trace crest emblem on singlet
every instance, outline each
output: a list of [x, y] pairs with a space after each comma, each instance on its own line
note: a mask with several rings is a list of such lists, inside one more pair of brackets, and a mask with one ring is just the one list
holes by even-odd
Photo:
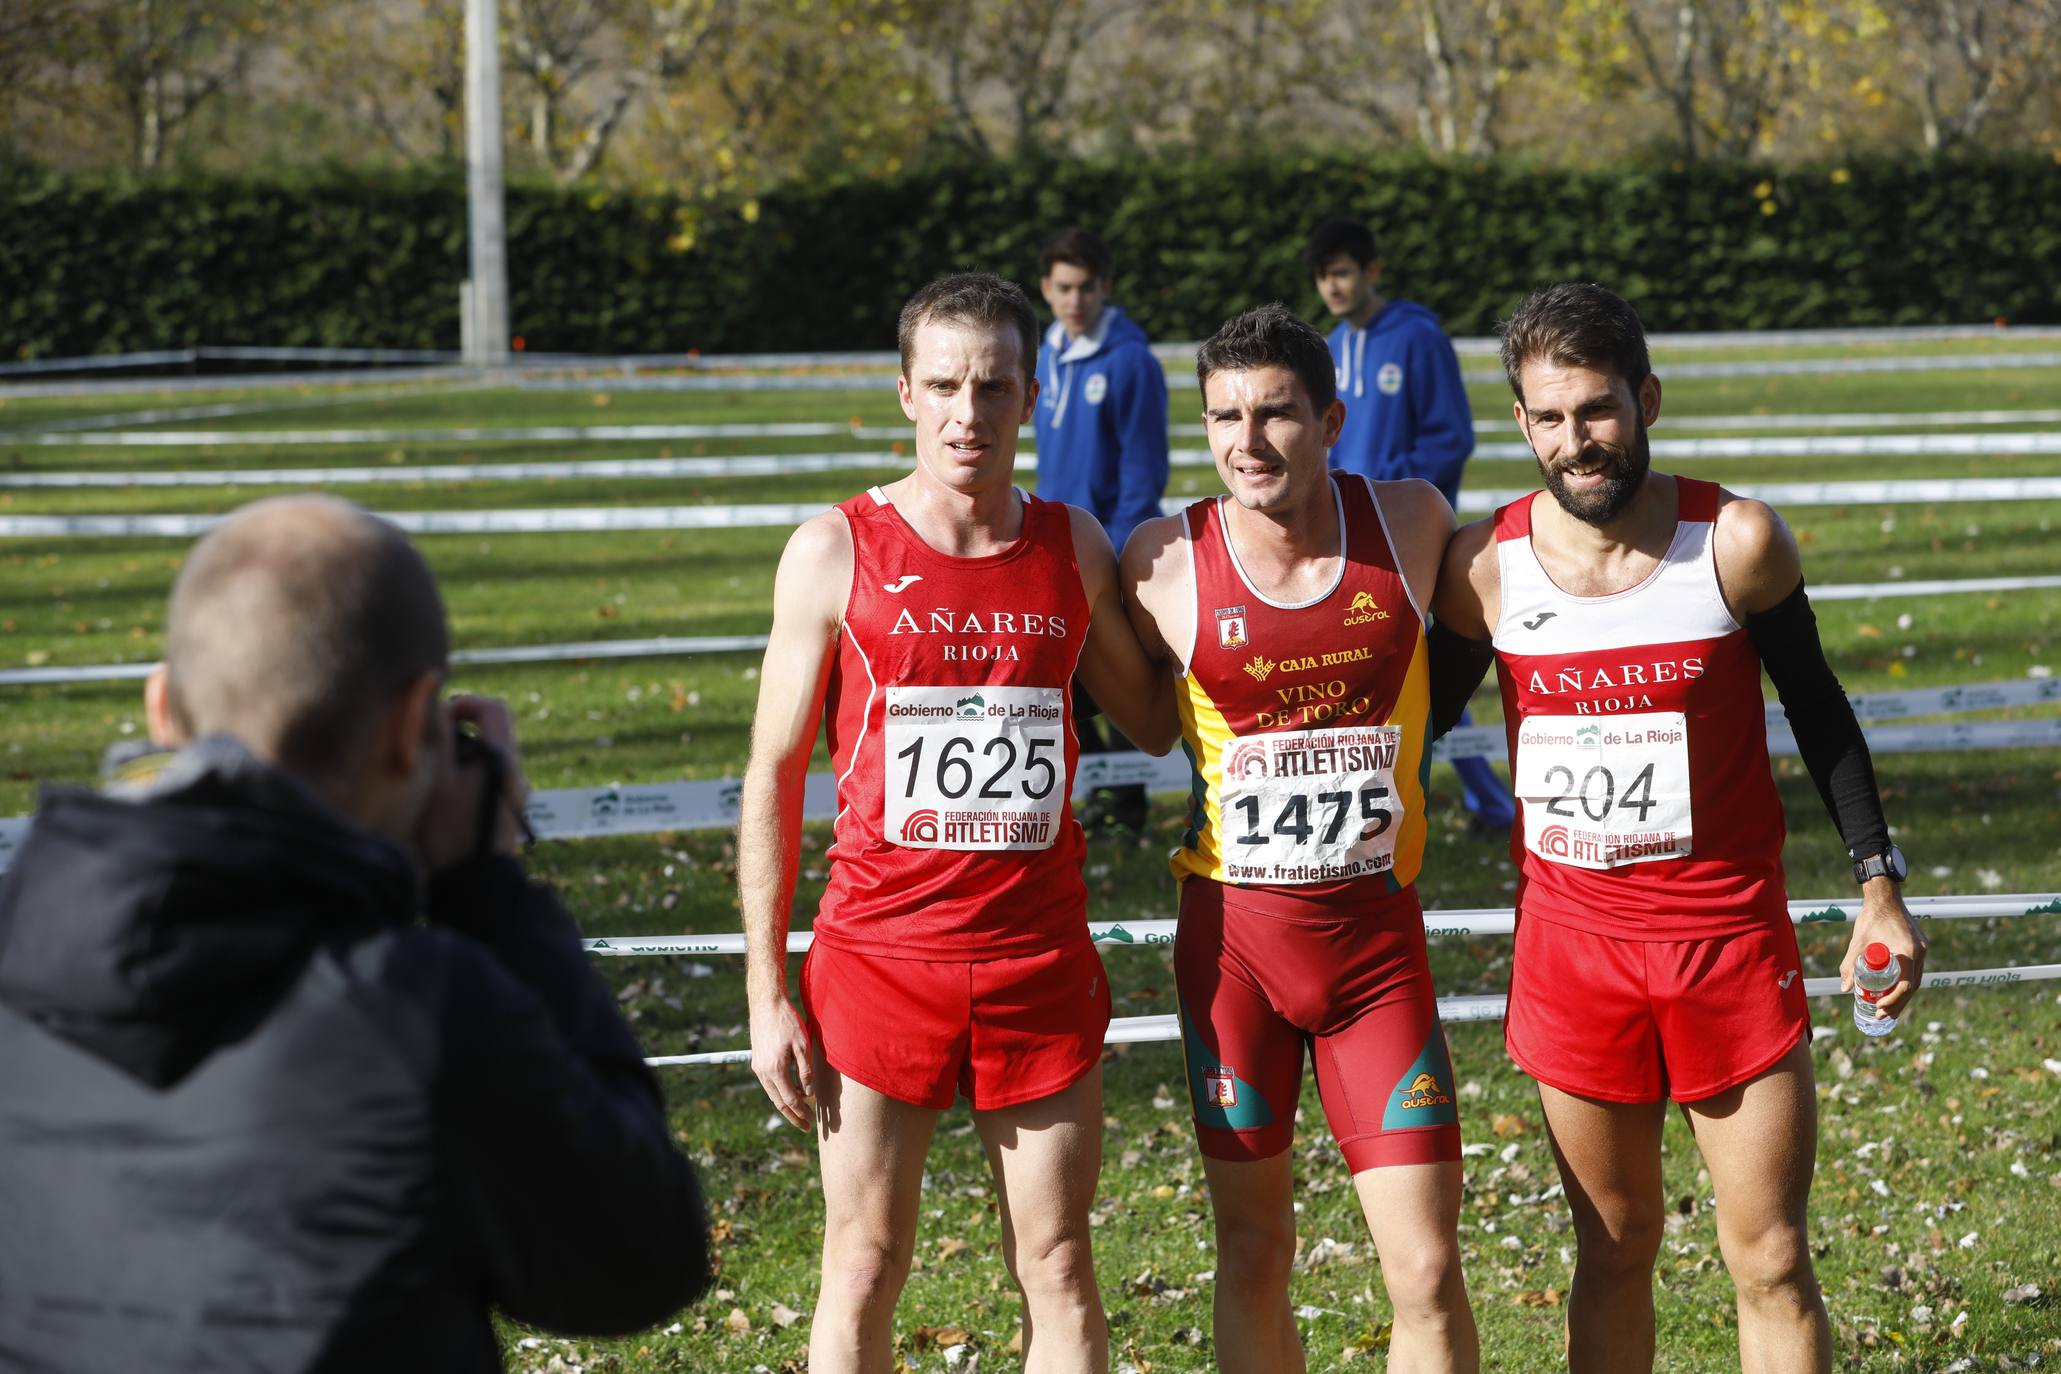
[[1220, 647], [1232, 650], [1242, 648], [1249, 642], [1246, 622], [1247, 608], [1243, 605], [1215, 609]]
[[1379, 391], [1385, 395], [1393, 395], [1398, 393], [1402, 387], [1403, 374], [1401, 366], [1393, 361], [1382, 365], [1378, 370], [1376, 380]]
[[1108, 389], [1108, 377], [1102, 373], [1095, 373], [1087, 378], [1083, 391], [1083, 398], [1088, 405], [1098, 405], [1105, 399]]

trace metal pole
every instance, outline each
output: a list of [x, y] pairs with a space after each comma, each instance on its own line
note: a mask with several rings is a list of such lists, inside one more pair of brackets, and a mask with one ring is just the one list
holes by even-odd
[[507, 293], [502, 157], [503, 148], [497, 0], [466, 0], [466, 129], [470, 242], [470, 331], [464, 346], [468, 364], [496, 365], [507, 361], [510, 333]]

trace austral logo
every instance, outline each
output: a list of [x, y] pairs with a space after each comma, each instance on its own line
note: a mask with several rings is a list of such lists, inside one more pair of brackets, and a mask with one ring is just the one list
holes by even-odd
[[1410, 1082], [1399, 1105], [1406, 1110], [1418, 1109], [1452, 1105], [1454, 1099], [1442, 1087], [1431, 1072], [1420, 1072]]
[[1391, 619], [1390, 613], [1380, 607], [1371, 593], [1362, 590], [1353, 597], [1346, 616], [1342, 623], [1347, 626], [1361, 625]]
[[1257, 681], [1264, 682], [1278, 665], [1261, 654], [1255, 656], [1244, 665], [1244, 670]]
[[905, 817], [902, 829], [902, 839], [904, 843], [919, 844], [937, 844], [940, 834], [939, 813], [934, 809], [920, 809]]

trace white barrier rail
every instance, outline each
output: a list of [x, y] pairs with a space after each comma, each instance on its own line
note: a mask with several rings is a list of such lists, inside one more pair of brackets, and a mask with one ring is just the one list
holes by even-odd
[[[1992, 986], [2061, 979], [2061, 963], [1927, 973], [1924, 990], [1963, 986]], [[1113, 1019], [1105, 1036], [1105, 1044], [1173, 1042], [1181, 1039], [1177, 1015], [1164, 1014]], [[1499, 993], [1437, 998], [1439, 1017], [1444, 1024], [1497, 1021], [1503, 1019], [1507, 998]], [[750, 1063], [749, 1048], [682, 1055], [646, 1057], [646, 1064], [655, 1067], [711, 1067]], [[1806, 978], [1805, 995], [1820, 998], [1841, 995], [1838, 977]]]
[[[1669, 362], [1657, 369], [1668, 381], [1760, 377], [2061, 367], [2061, 352], [2042, 351], [1963, 355], [1898, 355], [1846, 358], [1744, 360], [1717, 362]], [[648, 389], [685, 392], [828, 391], [858, 391], [891, 388], [896, 376], [894, 372], [835, 374], [770, 375], [741, 373], [728, 375], [700, 374], [649, 380]], [[1470, 385], [1497, 385], [1507, 381], [1500, 369], [1463, 370], [1463, 381]], [[582, 385], [578, 380], [557, 377], [528, 379], [519, 384], [528, 389], [569, 389]], [[1193, 360], [1170, 347], [1166, 352], [1177, 364]], [[1187, 379], [1176, 374], [1169, 384], [1183, 387]]]
[[[483, 381], [525, 389], [564, 389], [593, 383], [563, 378], [568, 371], [603, 373], [625, 366], [681, 366], [687, 360], [611, 359], [548, 360], [531, 357], [494, 369], [453, 366], [397, 367], [359, 372], [313, 371], [228, 377], [181, 377], [17, 384], [4, 388], [9, 396], [73, 396], [132, 393], [136, 391], [253, 390], [432, 380]], [[2061, 352], [2042, 351], [1963, 355], [1911, 355], [1856, 358], [1788, 359], [1666, 364], [1660, 369], [1667, 380], [2052, 368], [2061, 365]], [[697, 374], [664, 379], [663, 389], [684, 392], [842, 392], [879, 391], [893, 387], [895, 372], [835, 374]], [[1501, 385], [1505, 380], [1500, 370], [1463, 370], [1463, 380], [1470, 385]]]
[[[613, 639], [456, 650], [451, 657], [453, 665], [490, 665], [685, 656], [764, 650], [767, 635], [746, 635]], [[1809, 589], [1812, 601], [1905, 599], [1961, 594], [2012, 592], [2061, 588], [2061, 575], [1856, 584], [1827, 584]], [[56, 665], [0, 670], [0, 685], [57, 685], [144, 680], [156, 666], [154, 661], [89, 665]], [[1916, 700], [1920, 693], [1904, 692], [1853, 698], [1857, 712], [1864, 710], [1863, 702], [1909, 697]], [[1935, 713], [1909, 709], [1902, 716]], [[2001, 688], [2018, 688], [2022, 684], [1993, 684]], [[1962, 710], [1991, 709], [1969, 705]]]
[[[490, 665], [520, 663], [547, 663], [746, 652], [765, 649], [768, 636], [758, 635], [629, 638], [456, 650], [450, 658], [454, 665]], [[1812, 601], [1906, 599], [1962, 594], [2013, 592], [2061, 588], [2061, 575], [1854, 584], [1828, 584], [1809, 588]], [[154, 661], [89, 665], [56, 665], [0, 670], [0, 685], [55, 685], [142, 680], [156, 667]], [[1863, 701], [1913, 693], [1894, 693], [1854, 699], [1858, 712]], [[1932, 714], [1913, 710], [1903, 715]], [[1971, 706], [1958, 709], [1990, 709]]]
[[[1970, 324], [1652, 333], [1648, 345], [1658, 351], [1760, 347], [1796, 347], [1898, 343], [2061, 338], [2061, 325], [1999, 325], [1989, 322]], [[172, 349], [61, 356], [0, 365], [0, 377], [61, 371], [180, 365], [209, 359], [320, 362], [438, 362], [458, 360], [462, 355], [450, 350], [336, 346], [233, 345], [203, 344]], [[682, 366], [713, 372], [757, 368], [894, 365], [899, 357], [893, 351], [799, 351], [756, 353], [717, 353], [681, 352], [639, 355], [541, 355], [553, 361], [580, 366]], [[1500, 340], [1494, 336], [1461, 336], [1452, 340], [1458, 353], [1493, 357], [1500, 352]], [[1193, 341], [1175, 341], [1153, 346], [1161, 361], [1192, 361], [1200, 344]]]
[[[576, 533], [791, 527], [829, 508], [824, 503], [768, 503], [731, 505], [541, 508], [432, 512], [381, 512], [384, 518], [410, 534]], [[1806, 483], [1739, 483], [1731, 491], [1787, 507], [2041, 501], [2061, 499], [2061, 477], [2038, 478], [1863, 481]], [[195, 538], [225, 519], [224, 515], [166, 514], [42, 516], [20, 515], [0, 516], [0, 538]], [[1458, 503], [1461, 514], [1485, 513], [1534, 491], [1530, 487], [1463, 492]], [[1161, 504], [1166, 513], [1178, 513], [1193, 498], [1170, 498]]]
[[[888, 450], [848, 450], [806, 453], [757, 453], [671, 458], [552, 460], [285, 468], [0, 472], [0, 489], [131, 489], [278, 486], [402, 485], [496, 481], [598, 481], [726, 478], [822, 474], [908, 466], [908, 456]], [[1652, 440], [1653, 457], [1674, 461], [1768, 457], [1797, 458], [2061, 454], [2061, 432], [2009, 432], [1986, 435], [1815, 436], [1785, 440], [1753, 438]], [[1526, 444], [1495, 442], [1477, 446], [1475, 458], [1532, 460]], [[1170, 466], [1185, 468], [1214, 467], [1214, 460], [1207, 449], [1171, 449]], [[1020, 474], [1038, 471], [1036, 451], [1023, 451], [1014, 464]], [[33, 436], [76, 443], [81, 435]]]
[[[706, 781], [548, 790], [532, 793], [527, 810], [531, 828], [539, 838], [564, 839], [731, 827], [738, 820], [742, 783], [737, 778]], [[2061, 717], [1883, 727], [1865, 731], [1871, 749], [1878, 754], [2061, 747]], [[1193, 777], [1184, 756], [1156, 758], [1139, 753], [1082, 756], [1078, 765], [1072, 795], [1080, 798], [1095, 788], [1140, 783], [1156, 791], [1186, 791]], [[1481, 725], [1455, 730], [1434, 745], [1433, 757], [1447, 762], [1456, 757], [1506, 758], [1506, 737], [1500, 725]], [[807, 821], [831, 820], [836, 814], [836, 782], [830, 773], [812, 773], [806, 778], [801, 817]], [[0, 870], [4, 870], [31, 823], [29, 817], [0, 818]], [[1770, 722], [1767, 743], [1771, 755], [1795, 754], [1795, 743], [1787, 727]]]
[[[452, 442], [453, 429], [390, 429], [155, 431], [132, 426], [350, 404], [384, 398], [350, 393], [286, 402], [243, 402], [40, 421], [0, 431], [9, 440], [42, 445], [175, 446], [223, 447]], [[1873, 429], [2000, 426], [2014, 424], [2061, 424], [2061, 409], [1746, 414], [1669, 416], [1669, 429], [1734, 431], [1856, 428]], [[860, 440], [911, 440], [913, 426], [855, 424], [848, 421], [683, 423], [663, 427], [667, 439], [823, 438], [845, 436]], [[510, 442], [590, 438], [621, 426], [552, 426], [462, 430]], [[1473, 421], [1476, 434], [1509, 434], [1516, 428], [1507, 415]], [[636, 390], [651, 379], [631, 378], [592, 384], [602, 390]], [[1175, 438], [1204, 438], [1204, 425], [1175, 423], [1168, 430]]]
[[[1908, 898], [1907, 906], [1914, 916], [1929, 920], [1997, 919], [2061, 914], [2061, 893]], [[587, 939], [582, 944], [589, 954], [614, 957], [708, 955], [742, 955], [747, 949], [741, 931], [667, 936], [624, 936]], [[1460, 910], [1426, 910], [1423, 916], [1427, 938], [1499, 937], [1514, 933], [1514, 908]], [[1129, 921], [1089, 921], [1090, 940], [1099, 945], [1167, 945], [1173, 943], [1178, 921], [1155, 918]], [[1849, 922], [1861, 911], [1858, 897], [1789, 901], [1789, 920], [1796, 925]], [[812, 932], [799, 931], [788, 934], [786, 949], [789, 954], [805, 953], [812, 945]]]
[[436, 363], [456, 362], [462, 355], [447, 350], [329, 347], [251, 346], [202, 346], [175, 349], [64, 357], [0, 364], [0, 377], [29, 376], [78, 371], [130, 369], [189, 365], [204, 361], [249, 361], [357, 364]]

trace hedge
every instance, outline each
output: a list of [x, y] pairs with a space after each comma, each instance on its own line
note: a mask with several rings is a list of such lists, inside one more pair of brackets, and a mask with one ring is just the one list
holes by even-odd
[[[786, 185], [752, 202], [706, 205], [620, 190], [515, 186], [508, 193], [513, 328], [529, 350], [604, 352], [881, 349], [890, 346], [899, 301], [926, 278], [957, 266], [988, 266], [1033, 285], [1039, 239], [1069, 221], [1098, 226], [1118, 252], [1117, 298], [1158, 338], [1201, 338], [1232, 309], [1271, 298], [1316, 312], [1317, 300], [1296, 256], [1303, 232], [1326, 213], [1358, 212], [1376, 226], [1387, 266], [1385, 290], [1427, 302], [1455, 333], [1482, 333], [1532, 285], [1583, 276], [1623, 290], [1655, 331], [2061, 320], [2061, 163], [2041, 158], [1943, 162], [1876, 161], [1801, 170], [1714, 164], [1573, 171], [1516, 165], [1377, 160], [1337, 151], [1306, 156], [933, 166], [892, 180]], [[465, 271], [464, 186], [456, 173], [369, 180], [104, 182], [18, 170], [0, 174], [0, 357], [35, 357], [212, 344], [456, 347], [458, 284]]]

